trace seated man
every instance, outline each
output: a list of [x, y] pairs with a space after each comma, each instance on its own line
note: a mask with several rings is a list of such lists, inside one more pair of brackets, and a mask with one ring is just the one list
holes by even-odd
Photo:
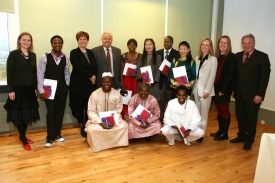
[[170, 100], [168, 103], [167, 109], [166, 109], [164, 117], [164, 125], [161, 129], [163, 135], [167, 137], [169, 146], [170, 145], [174, 145], [175, 137], [176, 134], [178, 134], [178, 131], [176, 126], [182, 125], [186, 129], [185, 133], [187, 141], [185, 141], [185, 145], [190, 145], [189, 141], [190, 142], [194, 141], [203, 137], [204, 133], [203, 129], [200, 128], [201, 117], [195, 103], [192, 101], [187, 99], [188, 94], [187, 93], [187, 88], [183, 85], [176, 88], [177, 98]]
[[[139, 93], [134, 95], [129, 101], [128, 104], [128, 120], [127, 118], [129, 133], [129, 139], [135, 139], [136, 142], [139, 138], [147, 137], [144, 139], [149, 142], [150, 140], [151, 142], [151, 137], [152, 135], [160, 133], [161, 123], [159, 120], [160, 114], [160, 110], [157, 99], [149, 93], [150, 86], [148, 84], [144, 83], [140, 83], [139, 88]], [[131, 116], [135, 110], [139, 105], [139, 104], [143, 106], [146, 110], [147, 109], [152, 115], [153, 116], [146, 121], [138, 120], [132, 116]]]
[[[113, 80], [111, 72], [106, 72], [102, 74], [102, 87], [93, 92], [90, 97], [88, 103], [88, 108], [87, 112], [88, 116], [88, 119], [85, 130], [87, 134], [87, 140], [89, 144], [92, 151], [97, 152], [106, 149], [121, 146], [128, 146], [128, 126], [126, 122], [121, 118], [122, 102], [122, 97], [119, 92], [112, 88], [112, 84]], [[99, 116], [99, 112], [105, 112], [107, 111], [116, 111], [118, 117], [119, 125], [115, 125], [107, 124], [103, 122]]]

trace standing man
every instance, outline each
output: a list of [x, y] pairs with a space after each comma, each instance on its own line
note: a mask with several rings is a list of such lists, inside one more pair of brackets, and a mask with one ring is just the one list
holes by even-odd
[[97, 88], [101, 88], [102, 81], [101, 77], [104, 72], [111, 72], [113, 76], [114, 81], [112, 87], [116, 89], [120, 88], [120, 77], [121, 57], [121, 50], [118, 48], [111, 46], [112, 45], [113, 37], [111, 33], [109, 32], [104, 32], [102, 35], [102, 45], [94, 48], [92, 50], [95, 56], [95, 59], [98, 67], [97, 78], [96, 84], [97, 82]]
[[237, 60], [237, 75], [236, 86], [234, 94], [236, 101], [236, 114], [238, 122], [238, 126], [239, 130], [238, 135], [235, 139], [230, 140], [231, 143], [245, 142], [243, 149], [246, 150], [250, 150], [255, 138], [257, 121], [258, 119], [258, 113], [261, 103], [264, 99], [269, 80], [271, 70], [270, 67], [270, 63], [268, 55], [262, 52], [255, 49], [255, 38], [251, 33], [242, 37], [241, 41], [242, 43], [243, 51], [236, 54]]
[[[46, 119], [47, 125], [47, 136], [46, 140], [45, 147], [52, 147], [52, 141], [57, 140], [60, 142], [64, 142], [64, 138], [61, 136], [61, 132], [66, 103], [67, 96], [70, 79], [69, 61], [66, 57], [64, 53], [61, 52], [63, 45], [63, 39], [58, 35], [56, 35], [51, 38], [51, 42], [52, 50], [48, 53], [42, 55], [39, 62], [38, 69], [38, 88], [40, 95], [41, 100], [45, 100], [47, 111]], [[55, 95], [53, 100], [49, 99], [46, 99], [46, 95], [43, 88], [44, 79], [57, 80], [57, 86]]]
[[[159, 82], [160, 95], [161, 99], [159, 102], [160, 109], [161, 111], [160, 115], [160, 119], [162, 122], [164, 115], [165, 109], [168, 102], [171, 98], [170, 87], [170, 83], [169, 74], [161, 73], [160, 77]], [[165, 59], [169, 61], [171, 63], [175, 57], [178, 53], [178, 51], [172, 48], [173, 44], [173, 37], [168, 35], [164, 39], [164, 49], [161, 49], [157, 51], [157, 55], [158, 53], [161, 57], [162, 61]], [[170, 72], [172, 72], [171, 69]]]

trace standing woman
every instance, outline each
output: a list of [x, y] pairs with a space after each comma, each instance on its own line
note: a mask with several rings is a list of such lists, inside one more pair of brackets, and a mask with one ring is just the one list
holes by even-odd
[[[217, 60], [215, 56], [213, 56], [213, 46], [212, 41], [208, 38], [204, 39], [203, 39], [200, 45], [198, 55], [196, 58], [196, 72], [197, 74], [195, 84], [193, 90], [193, 92], [196, 104], [201, 115], [202, 120], [201, 121], [201, 126], [205, 133], [206, 129], [208, 120], [208, 114], [211, 103], [211, 98], [215, 95], [214, 88], [214, 82], [216, 74], [217, 66]], [[197, 140], [198, 142], [202, 142], [203, 138]]]
[[151, 87], [149, 91], [149, 93], [155, 97], [159, 102], [160, 98], [160, 95], [159, 84], [158, 84], [160, 76], [160, 72], [159, 68], [161, 64], [161, 56], [156, 53], [155, 43], [153, 39], [151, 38], [146, 38], [144, 42], [144, 46], [143, 53], [141, 57], [139, 57], [137, 65], [137, 74], [138, 80], [139, 82], [143, 82], [143, 81], [140, 70], [141, 67], [150, 66], [151, 66], [154, 83], [147, 83], [152, 86]]
[[[137, 51], [136, 53], [136, 49], [138, 45], [138, 44], [136, 40], [132, 38], [128, 40], [127, 45], [129, 51], [125, 53], [123, 53], [121, 57], [122, 58], [121, 65], [122, 63], [121, 70], [121, 89], [124, 90], [128, 90], [132, 91], [132, 95], [133, 97], [136, 93], [137, 89], [137, 85], [138, 83], [136, 73], [130, 73], [130, 75], [123, 75], [123, 71], [126, 63], [137, 65], [137, 62], [138, 58], [140, 55]], [[128, 106], [127, 105], [123, 105], [123, 108], [121, 114], [123, 119], [124, 119], [124, 115], [126, 114], [128, 110]]]
[[32, 52], [33, 50], [33, 43], [31, 34], [27, 32], [24, 32], [19, 35], [17, 45], [17, 50], [11, 51], [8, 57], [7, 62], [7, 82], [9, 93], [9, 97], [4, 107], [7, 111], [7, 121], [12, 121], [17, 128], [20, 135], [19, 138], [25, 150], [31, 150], [30, 144], [35, 143], [31, 140], [26, 138], [26, 134], [27, 124], [40, 119], [38, 108], [39, 106], [37, 100], [38, 91], [37, 90], [37, 75], [36, 58], [36, 54]]
[[174, 75], [172, 69], [173, 68], [184, 66], [185, 66], [188, 79], [189, 83], [188, 84], [184, 84], [185, 86], [188, 90], [187, 91], [189, 96], [191, 95], [191, 91], [193, 86], [196, 79], [196, 62], [193, 60], [191, 52], [189, 43], [187, 41], [183, 41], [179, 43], [179, 54], [177, 54], [175, 58], [171, 64], [171, 69], [169, 75], [170, 80], [171, 84], [171, 99], [177, 98], [176, 97], [176, 88], [181, 85], [174, 79]]
[[228, 130], [230, 123], [230, 119], [229, 104], [231, 95], [233, 90], [235, 77], [236, 73], [236, 56], [232, 53], [231, 42], [230, 38], [227, 36], [222, 36], [218, 41], [216, 52], [216, 56], [218, 59], [218, 65], [214, 84], [215, 90], [215, 96], [213, 97], [216, 107], [218, 111], [218, 116], [219, 130], [215, 133], [211, 133], [210, 136], [214, 136], [214, 140], [220, 141], [221, 140], [228, 140]]
[[88, 136], [84, 130], [87, 119], [88, 121], [87, 110], [88, 100], [91, 94], [96, 88], [96, 84], [97, 66], [96, 62], [95, 57], [92, 51], [86, 48], [89, 40], [89, 34], [85, 32], [81, 31], [76, 34], [76, 39], [78, 43], [78, 47], [70, 52], [70, 61], [72, 65], [72, 71], [70, 79], [70, 83], [69, 94], [70, 100], [69, 104], [73, 115], [77, 120], [80, 127], [80, 132], [83, 137]]

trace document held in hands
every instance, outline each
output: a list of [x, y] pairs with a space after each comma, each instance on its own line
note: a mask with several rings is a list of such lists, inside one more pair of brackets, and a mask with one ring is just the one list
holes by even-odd
[[154, 81], [152, 73], [151, 66], [144, 66], [146, 67], [141, 67], [140, 70], [143, 81], [147, 83], [154, 83]]
[[128, 105], [128, 103], [130, 99], [132, 96], [132, 91], [128, 90], [124, 90], [118, 89], [118, 93], [119, 91], [122, 96], [122, 102], [124, 105]]
[[185, 66], [179, 66], [181, 67], [172, 68], [173, 72], [174, 78], [179, 84], [185, 84], [189, 83], [187, 75], [186, 68]]
[[159, 68], [160, 71], [166, 74], [169, 74], [171, 65], [171, 63], [166, 59], [165, 58]]
[[107, 127], [110, 125], [115, 126], [113, 125], [117, 125], [119, 124], [118, 119], [118, 117], [116, 111], [107, 111], [105, 112], [99, 112], [99, 116], [101, 120], [101, 121], [105, 123]]
[[53, 100], [55, 96], [57, 85], [57, 80], [48, 79], [44, 79], [43, 88], [46, 95], [46, 99], [50, 99]]
[[141, 105], [139, 104], [138, 106], [132, 114], [131, 116], [135, 118], [137, 120], [144, 124], [146, 127], [146, 123], [152, 116], [153, 115], [149, 112], [151, 111], [149, 111]]
[[130, 76], [132, 74], [136, 74], [136, 70], [137, 66], [133, 64], [126, 63], [124, 67], [123, 74], [123, 75]]

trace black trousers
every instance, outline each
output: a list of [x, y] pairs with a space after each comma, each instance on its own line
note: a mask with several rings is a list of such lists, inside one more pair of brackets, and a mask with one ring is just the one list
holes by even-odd
[[60, 96], [56, 96], [54, 100], [48, 100], [50, 99], [45, 100], [45, 102], [47, 110], [46, 120], [47, 126], [47, 139], [51, 140], [55, 140], [57, 135], [61, 135], [61, 132], [64, 114], [66, 105], [67, 95], [62, 95]]
[[77, 119], [78, 123], [81, 123], [86, 124], [86, 123], [88, 119], [87, 111], [88, 107], [88, 102], [89, 98], [77, 99], [72, 99], [71, 97], [70, 101], [70, 105], [73, 116]]
[[256, 104], [252, 101], [245, 101], [237, 99], [236, 100], [236, 115], [238, 122], [238, 127], [239, 129], [238, 136], [244, 138], [246, 143], [250, 144], [254, 143], [255, 133], [256, 135], [256, 129], [258, 117], [258, 113], [260, 106], [260, 104]]

